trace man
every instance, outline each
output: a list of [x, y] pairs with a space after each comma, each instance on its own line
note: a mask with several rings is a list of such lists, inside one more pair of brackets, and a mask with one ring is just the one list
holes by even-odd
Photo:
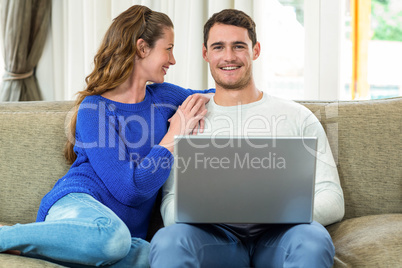
[[174, 224], [173, 214], [173, 201], [174, 191], [172, 175], [164, 186], [161, 212], [166, 227], [158, 231], [151, 242], [150, 267], [332, 267], [335, 252], [331, 237], [323, 226], [341, 220], [344, 214], [344, 200], [335, 163], [324, 131], [321, 125], [308, 109], [296, 103], [269, 96], [256, 88], [252, 73], [252, 62], [260, 56], [260, 45], [256, 40], [255, 24], [249, 16], [239, 10], [224, 10], [213, 15], [204, 26], [204, 38], [203, 57], [209, 63], [211, 72], [216, 84], [216, 94], [207, 105], [206, 126], [203, 135], [246, 135], [295, 136], [314, 136], [318, 138], [318, 157], [317, 162], [314, 213], [314, 221], [310, 224], [286, 225], [249, 224]]

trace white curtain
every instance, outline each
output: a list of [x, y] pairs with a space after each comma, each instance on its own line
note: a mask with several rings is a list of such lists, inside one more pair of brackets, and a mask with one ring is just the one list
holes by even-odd
[[[167, 13], [175, 25], [175, 47], [174, 51], [177, 63], [168, 72], [165, 81], [177, 84], [183, 87], [197, 89], [203, 89], [215, 86], [209, 72], [209, 68], [202, 58], [203, 26], [207, 19], [214, 13], [226, 8], [234, 8], [242, 10], [254, 18], [257, 24], [257, 35], [262, 35], [258, 27], [261, 16], [261, 9], [254, 9], [254, 5], [261, 6], [267, 0], [168, 0], [58, 0], [53, 0], [52, 23], [44, 53], [38, 67], [37, 73], [39, 82], [42, 89], [45, 100], [68, 100], [75, 99], [75, 93], [85, 88], [85, 77], [91, 72], [93, 59], [102, 38], [113, 18], [131, 6], [136, 4], [145, 5], [154, 10]], [[258, 82], [261, 71], [257, 60], [254, 74]]]

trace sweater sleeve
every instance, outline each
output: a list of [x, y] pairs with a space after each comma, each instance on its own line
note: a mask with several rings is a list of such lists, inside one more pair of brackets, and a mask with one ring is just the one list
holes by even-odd
[[112, 116], [106, 115], [101, 115], [100, 106], [90, 106], [95, 104], [91, 104], [82, 109], [80, 107], [77, 118], [75, 151], [76, 150], [79, 161], [88, 161], [96, 174], [101, 180], [111, 194], [120, 202], [126, 205], [132, 206], [136, 206], [152, 197], [162, 186], [168, 177], [173, 161], [173, 155], [164, 147], [155, 144], [149, 151], [142, 151], [139, 147], [142, 157], [136, 166], [131, 158], [123, 136], [118, 130], [111, 120]]
[[341, 220], [344, 215], [344, 198], [335, 161], [325, 132], [321, 124], [315, 116], [303, 106], [302, 109], [306, 109], [301, 114], [301, 120], [302, 132], [305, 137], [317, 137], [317, 151], [316, 174], [314, 210], [313, 219], [325, 226]]

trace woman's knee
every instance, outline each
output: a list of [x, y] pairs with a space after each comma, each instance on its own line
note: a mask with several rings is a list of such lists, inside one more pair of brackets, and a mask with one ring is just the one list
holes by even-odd
[[122, 259], [129, 253], [131, 246], [131, 235], [129, 230], [125, 224], [121, 221], [111, 223], [108, 225], [99, 226], [99, 241], [94, 241], [94, 245], [92, 245], [92, 257], [95, 261], [95, 265], [102, 265], [111, 264], [116, 262]]

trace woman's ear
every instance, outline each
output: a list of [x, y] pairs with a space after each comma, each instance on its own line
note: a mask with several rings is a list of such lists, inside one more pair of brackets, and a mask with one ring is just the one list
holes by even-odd
[[144, 58], [148, 55], [149, 47], [146, 41], [142, 39], [138, 39], [137, 42], [137, 54], [140, 58]]

